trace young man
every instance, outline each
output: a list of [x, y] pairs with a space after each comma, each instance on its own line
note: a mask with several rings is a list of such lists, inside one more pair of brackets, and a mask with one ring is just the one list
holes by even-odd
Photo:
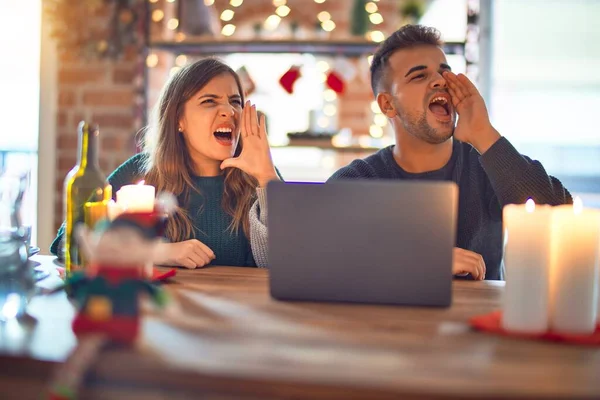
[[501, 264], [503, 254], [502, 209], [505, 204], [523, 203], [530, 197], [538, 204], [558, 205], [572, 202], [571, 195], [556, 178], [549, 176], [540, 163], [521, 155], [492, 125], [483, 99], [474, 85], [465, 75], [451, 73], [441, 46], [439, 31], [432, 28], [410, 24], [401, 28], [384, 41], [374, 56], [371, 65], [371, 85], [379, 107], [388, 118], [394, 130], [396, 143], [364, 159], [357, 160], [333, 174], [329, 181], [341, 179], [409, 179], [454, 181], [459, 187], [458, 225], [453, 267], [454, 275], [469, 275], [474, 279], [503, 279]]

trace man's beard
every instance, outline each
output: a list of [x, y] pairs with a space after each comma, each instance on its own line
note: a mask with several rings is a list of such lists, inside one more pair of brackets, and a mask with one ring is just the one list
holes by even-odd
[[454, 134], [454, 127], [447, 133], [442, 134], [436, 129], [429, 124], [426, 118], [426, 112], [420, 115], [417, 115], [405, 112], [396, 103], [396, 109], [398, 112], [399, 117], [406, 131], [411, 135], [427, 143], [437, 145], [445, 142]]

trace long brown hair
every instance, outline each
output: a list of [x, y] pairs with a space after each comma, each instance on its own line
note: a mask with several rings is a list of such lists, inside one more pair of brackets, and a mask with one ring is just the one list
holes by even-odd
[[[157, 192], [163, 191], [172, 193], [177, 197], [179, 206], [169, 220], [165, 235], [172, 241], [177, 242], [192, 238], [194, 234], [194, 224], [185, 208], [188, 203], [191, 190], [198, 191], [192, 180], [194, 166], [182, 134], [178, 130], [179, 122], [183, 114], [184, 104], [213, 78], [223, 74], [231, 74], [236, 82], [242, 102], [244, 105], [243, 91], [239, 76], [228, 66], [215, 58], [206, 58], [189, 65], [176, 72], [163, 88], [158, 102], [154, 110], [153, 121], [147, 128], [144, 138], [144, 150], [148, 155], [145, 167], [145, 179], [147, 183], [156, 187]], [[221, 206], [233, 218], [229, 228], [230, 232], [238, 232], [241, 225], [245, 234], [249, 237], [249, 210], [256, 196], [257, 180], [237, 168], [227, 168], [224, 173], [224, 191]], [[241, 134], [235, 156], [239, 155], [242, 149], [242, 139]]]

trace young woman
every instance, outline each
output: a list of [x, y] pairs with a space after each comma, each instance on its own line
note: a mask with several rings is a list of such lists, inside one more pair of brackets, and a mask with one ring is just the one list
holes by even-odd
[[[259, 123], [255, 106], [244, 101], [243, 90], [238, 76], [230, 67], [216, 59], [209, 58], [195, 62], [176, 73], [164, 87], [155, 111], [154, 119], [146, 132], [143, 152], [132, 157], [114, 171], [108, 178], [114, 193], [122, 186], [144, 179], [146, 183], [155, 186], [157, 192], [166, 191], [177, 196], [179, 207], [169, 219], [164, 243], [159, 246], [154, 257], [156, 265], [177, 266], [195, 268], [207, 265], [267, 266], [266, 233], [266, 184], [271, 180], [280, 178], [272, 162], [263, 115]], [[50, 250], [53, 254], [57, 254], [63, 232], [62, 226]]]

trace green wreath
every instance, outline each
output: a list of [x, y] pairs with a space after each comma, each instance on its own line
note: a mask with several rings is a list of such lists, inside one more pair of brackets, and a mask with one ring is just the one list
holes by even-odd
[[86, 57], [111, 58], [117, 58], [122, 55], [124, 49], [130, 45], [140, 45], [144, 37], [144, 0], [46, 0], [44, 7], [44, 13], [51, 22], [51, 36], [56, 39], [59, 50], [64, 51], [74, 51]]

